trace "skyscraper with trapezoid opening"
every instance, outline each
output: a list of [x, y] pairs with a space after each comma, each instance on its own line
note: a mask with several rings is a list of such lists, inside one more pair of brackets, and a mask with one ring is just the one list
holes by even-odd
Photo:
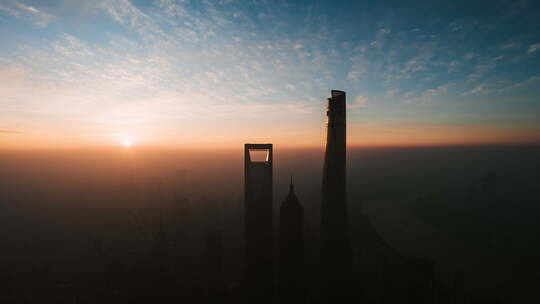
[[272, 144], [245, 144], [244, 154], [245, 158], [244, 168], [245, 178], [245, 248], [245, 286], [247, 303], [272, 303], [273, 287], [273, 230], [272, 226], [273, 196], [273, 155]]

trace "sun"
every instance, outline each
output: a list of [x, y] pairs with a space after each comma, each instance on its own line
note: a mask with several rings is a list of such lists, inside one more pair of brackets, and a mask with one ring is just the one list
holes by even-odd
[[133, 142], [132, 141], [128, 139], [125, 139], [122, 141], [122, 145], [126, 148], [131, 148], [133, 144]]
[[134, 145], [135, 141], [136, 138], [130, 134], [125, 134], [117, 134], [117, 139], [120, 145], [121, 145], [125, 148], [130, 148]]

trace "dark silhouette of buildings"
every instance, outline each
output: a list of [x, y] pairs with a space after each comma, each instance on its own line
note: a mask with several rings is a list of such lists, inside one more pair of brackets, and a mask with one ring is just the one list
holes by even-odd
[[484, 195], [489, 196], [489, 198], [491, 198], [497, 194], [497, 176], [496, 172], [491, 171], [487, 173], [486, 173], [483, 179], [482, 184], [482, 191]]
[[361, 297], [365, 303], [393, 303], [405, 301], [403, 296], [388, 291], [401, 287], [406, 280], [400, 269], [405, 260], [399, 252], [385, 241], [376, 230], [369, 217], [363, 214], [356, 214], [355, 220], [351, 224], [351, 251], [355, 259], [353, 281], [355, 293], [355, 297]]
[[224, 303], [225, 289], [223, 267], [223, 240], [222, 217], [222, 207], [221, 202], [211, 200], [206, 200], [205, 205], [204, 203], [206, 222], [204, 230], [204, 267], [203, 271], [206, 299], [205, 303]]
[[291, 178], [291, 182], [288, 195], [282, 203], [280, 207], [279, 250], [279, 293], [280, 303], [287, 303], [296, 304], [305, 303], [304, 266], [304, 211], [297, 198], [294, 192], [294, 187]]
[[351, 284], [351, 252], [349, 240], [347, 213], [346, 186], [346, 100], [344, 91], [331, 90], [331, 96], [328, 100], [327, 113], [327, 139], [323, 171], [321, 217], [321, 295], [324, 303], [342, 303], [347, 299]]
[[0, 263], [0, 303], [9, 303], [14, 302], [13, 293], [13, 277], [11, 269], [6, 265], [4, 265], [3, 260], [1, 265]]
[[224, 283], [222, 258], [222, 234], [221, 230], [215, 227], [208, 227], [205, 233], [205, 277], [206, 292], [208, 303], [222, 303], [225, 291], [224, 288]]
[[465, 303], [465, 290], [464, 292], [465, 287], [463, 273], [459, 271], [455, 273], [454, 278], [453, 284], [454, 294], [454, 304], [460, 304]]
[[424, 304], [436, 303], [437, 296], [435, 274], [435, 264], [430, 260], [423, 258], [410, 258], [405, 261], [406, 269], [406, 281], [405, 287], [407, 290], [406, 296], [408, 300], [408, 303], [426, 303]]
[[[245, 243], [245, 281], [246, 299], [247, 303], [271, 303], [273, 291], [273, 233], [272, 222], [273, 180], [273, 155], [272, 144], [245, 144], [245, 161], [244, 165], [245, 173]], [[263, 158], [257, 158], [262, 153], [266, 153]]]
[[163, 271], [167, 270], [168, 266], [169, 252], [169, 242], [164, 229], [163, 218], [161, 210], [159, 216], [158, 229], [154, 237], [152, 246], [151, 253], [153, 257], [157, 263], [159, 269]]

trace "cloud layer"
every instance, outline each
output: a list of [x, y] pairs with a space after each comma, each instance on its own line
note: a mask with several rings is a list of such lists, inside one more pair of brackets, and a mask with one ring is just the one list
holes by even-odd
[[[7, 47], [0, 51], [0, 116], [7, 129], [24, 129], [24, 133], [83, 141], [98, 141], [118, 133], [137, 133], [149, 142], [175, 142], [194, 143], [258, 138], [286, 142], [302, 136], [304, 144], [319, 144], [324, 118], [324, 100], [331, 88], [347, 90], [350, 100], [349, 120], [351, 124], [396, 121], [451, 124], [465, 122], [471, 124], [511, 109], [517, 117], [531, 111], [539, 114], [540, 108], [534, 101], [539, 92], [534, 85], [540, 76], [532, 69], [523, 67], [539, 66], [538, 38], [515, 29], [504, 35], [504, 23], [511, 24], [514, 16], [445, 16], [442, 11], [434, 11], [421, 22], [414, 18], [414, 10], [388, 8], [382, 11], [382, 3], [369, 7], [351, 7], [343, 22], [334, 22], [328, 17], [329, 7], [323, 2], [307, 6], [285, 1], [269, 5], [231, 1], [206, 1], [200, 2], [161, 0], [137, 6], [128, 0], [83, 1], [76, 6], [59, 3], [48, 7], [10, 0], [0, 5], [0, 20], [8, 27], [1, 34], [6, 36]], [[76, 11], [85, 16], [74, 26], [69, 16]], [[537, 20], [529, 8], [525, 20]], [[500, 129], [500, 120], [492, 118], [491, 125]], [[29, 23], [30, 30], [20, 25], [20, 21]]]

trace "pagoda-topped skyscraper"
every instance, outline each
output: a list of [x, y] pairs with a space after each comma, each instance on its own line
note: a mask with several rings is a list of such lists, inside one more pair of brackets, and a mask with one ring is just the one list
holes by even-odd
[[279, 299], [281, 304], [298, 304], [305, 303], [304, 266], [304, 210], [294, 192], [294, 188], [291, 177], [291, 182], [289, 188], [289, 192], [286, 198], [282, 203], [280, 207], [279, 240]]

